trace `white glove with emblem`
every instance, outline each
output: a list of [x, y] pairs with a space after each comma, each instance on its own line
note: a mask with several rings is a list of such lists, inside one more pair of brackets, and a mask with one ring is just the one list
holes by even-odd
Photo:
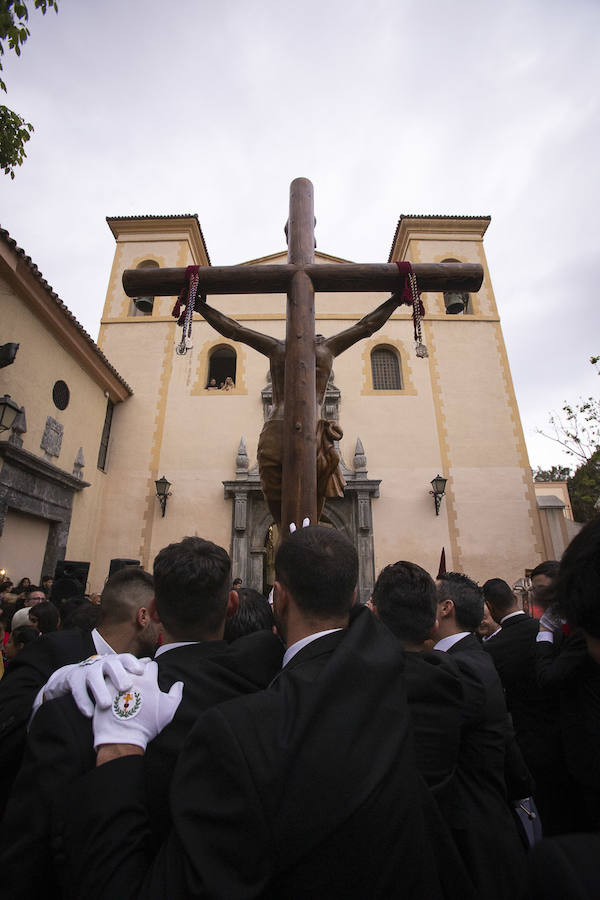
[[[175, 682], [168, 693], [161, 692], [158, 683], [158, 665], [152, 661], [147, 664], [142, 675], [135, 675], [131, 677], [132, 685], [128, 690], [112, 692], [111, 702], [108, 708], [97, 705], [93, 715], [94, 748], [108, 744], [133, 744], [145, 750], [147, 744], [171, 722], [181, 701], [184, 686], [182, 682]], [[112, 686], [107, 681], [107, 688]]]
[[33, 709], [34, 714], [41, 703], [70, 693], [82, 714], [91, 718], [94, 712], [94, 703], [90, 697], [88, 691], [92, 694], [97, 705], [108, 707], [112, 702], [114, 693], [105, 683], [105, 675], [109, 678], [114, 686], [120, 691], [129, 689], [132, 684], [132, 675], [141, 675], [150, 661], [148, 657], [139, 659], [131, 654], [110, 654], [99, 656], [92, 656], [81, 662], [63, 667], [55, 672], [37, 695]]

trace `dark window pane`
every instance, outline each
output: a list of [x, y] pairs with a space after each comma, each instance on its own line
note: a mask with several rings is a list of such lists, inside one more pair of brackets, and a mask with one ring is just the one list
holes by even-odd
[[67, 385], [64, 381], [60, 380], [54, 384], [52, 395], [55, 406], [60, 410], [64, 410], [67, 408], [70, 398], [70, 392]]
[[385, 348], [375, 348], [371, 354], [371, 360], [373, 387], [376, 390], [399, 390], [402, 388], [399, 363], [396, 354], [392, 350]]

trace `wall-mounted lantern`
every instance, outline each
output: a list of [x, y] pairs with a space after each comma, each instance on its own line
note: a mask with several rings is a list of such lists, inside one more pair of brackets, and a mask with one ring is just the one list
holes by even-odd
[[156, 491], [156, 495], [159, 501], [162, 511], [162, 516], [165, 517], [167, 498], [171, 495], [170, 490], [171, 484], [163, 474], [162, 478], [155, 481]]
[[436, 516], [439, 516], [439, 512], [441, 501], [445, 493], [447, 479], [438, 474], [431, 482], [432, 489], [429, 493], [433, 495], [435, 504]]
[[9, 395], [5, 394], [3, 398], [0, 399], [0, 433], [11, 429], [17, 416], [21, 410], [21, 407], [12, 400]]

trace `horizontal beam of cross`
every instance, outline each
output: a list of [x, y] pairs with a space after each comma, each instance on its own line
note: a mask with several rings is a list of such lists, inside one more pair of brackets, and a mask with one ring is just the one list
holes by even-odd
[[[287, 293], [295, 274], [301, 269], [308, 275], [316, 292], [349, 292], [394, 291], [403, 288], [405, 276], [400, 274], [395, 264], [373, 264], [333, 263], [298, 266], [290, 264], [267, 265], [212, 266], [199, 268], [199, 293], [217, 295], [242, 293], [247, 294]], [[483, 269], [480, 264], [464, 263], [414, 263], [413, 267], [419, 291], [432, 291], [477, 292], [483, 280]], [[140, 268], [123, 272], [123, 288], [129, 297], [149, 296], [177, 296], [185, 285], [186, 268]]]

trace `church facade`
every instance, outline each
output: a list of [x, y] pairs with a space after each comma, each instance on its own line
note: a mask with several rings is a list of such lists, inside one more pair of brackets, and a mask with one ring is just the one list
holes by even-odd
[[[497, 308], [484, 251], [488, 217], [401, 216], [394, 237], [389, 260], [477, 262], [484, 267], [484, 282], [478, 294], [424, 294], [423, 338], [430, 354], [424, 360], [415, 356], [411, 313], [401, 307], [376, 334], [337, 357], [327, 391], [325, 416], [338, 422], [345, 433], [339, 444], [347, 486], [344, 499], [327, 501], [323, 521], [346, 532], [360, 551], [360, 599], [367, 599], [378, 570], [397, 559], [415, 560], [435, 576], [443, 547], [448, 570], [463, 571], [480, 581], [497, 576], [513, 582], [543, 558], [543, 543], [530, 469]], [[271, 401], [267, 359], [242, 344], [222, 338], [197, 314], [194, 318], [191, 349], [182, 357], [175, 352], [182, 334], [171, 315], [174, 297], [127, 298], [120, 283], [124, 269], [211, 264], [196, 216], [108, 218], [117, 245], [97, 344], [134, 392], [113, 413], [101, 494], [95, 518], [95, 534], [89, 548], [91, 589], [101, 587], [113, 557], [139, 559], [147, 569], [160, 548], [189, 534], [207, 537], [231, 550], [234, 575], [248, 586], [267, 591], [273, 577], [272, 560], [276, 531], [260, 490], [256, 461], [257, 441]], [[285, 338], [285, 295], [209, 296], [209, 303], [244, 325], [280, 338]], [[349, 326], [386, 299], [386, 294], [316, 294], [316, 332], [329, 336]], [[171, 485], [164, 516], [157, 498], [155, 482], [164, 475]], [[448, 480], [437, 514], [430, 483], [439, 474]], [[253, 264], [285, 262], [285, 251], [255, 260]], [[315, 262], [341, 261], [317, 251]]]

